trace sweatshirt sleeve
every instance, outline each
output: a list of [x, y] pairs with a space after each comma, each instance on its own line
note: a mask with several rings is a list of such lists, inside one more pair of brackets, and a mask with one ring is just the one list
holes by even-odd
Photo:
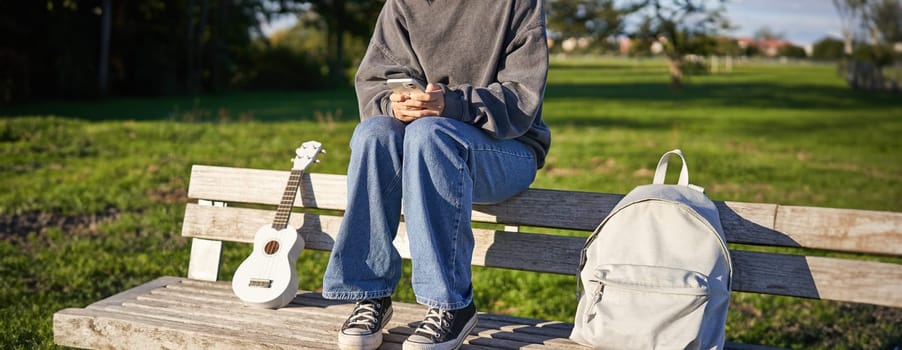
[[395, 78], [412, 77], [423, 80], [422, 71], [414, 53], [409, 44], [409, 34], [404, 19], [403, 10], [395, 1], [389, 0], [383, 7], [377, 20], [375, 28], [366, 52], [358, 68], [355, 78], [355, 86], [360, 114], [362, 120], [379, 115], [393, 116], [389, 98], [391, 91], [385, 84], [386, 79]]
[[[468, 81], [467, 74], [451, 73], [451, 79], [436, 72], [436, 67], [424, 67], [411, 42], [411, 34], [422, 35], [423, 21], [416, 21], [410, 5], [398, 0], [387, 0], [379, 16], [370, 43], [354, 78], [361, 120], [378, 115], [392, 116], [389, 97], [392, 91], [384, 85], [385, 80], [392, 78], [410, 77], [441, 86], [446, 100], [442, 116], [475, 125], [496, 138], [511, 139], [525, 135], [540, 117], [548, 68], [548, 54], [543, 7], [528, 3], [516, 9], [508, 28], [498, 28], [506, 38], [503, 43], [499, 42], [495, 52], [474, 52], [472, 47], [453, 44], [481, 38], [469, 38], [478, 31], [468, 32], [467, 27], [457, 28], [456, 35], [467, 40], [452, 40], [436, 47], [444, 52], [432, 51], [421, 42], [419, 48], [426, 60], [445, 55], [453, 61], [456, 50], [468, 50], [457, 54], [468, 55], [500, 56], [500, 60], [492, 62], [493, 67], [480, 67], [475, 70], [490, 74], [488, 80], [478, 82]], [[460, 16], [487, 15], [484, 13], [475, 13], [484, 6]], [[460, 66], [451, 70], [474, 70], [472, 67]], [[427, 79], [431, 71], [434, 79]]]
[[508, 46], [505, 58], [501, 62], [497, 76], [497, 81], [484, 87], [478, 87], [466, 84], [454, 86], [441, 86], [445, 93], [445, 108], [443, 116], [470, 123], [488, 132], [496, 138], [505, 139], [517, 138], [525, 134], [540, 115], [546, 82], [548, 66], [548, 54], [545, 28], [543, 15], [540, 8], [533, 21], [523, 22], [524, 27], [519, 29]]

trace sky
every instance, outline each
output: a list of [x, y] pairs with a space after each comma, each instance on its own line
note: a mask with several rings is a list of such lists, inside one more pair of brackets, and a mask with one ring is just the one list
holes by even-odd
[[787, 40], [801, 46], [814, 43], [827, 36], [841, 39], [841, 21], [831, 0], [729, 0], [726, 4], [726, 15], [734, 25], [740, 28], [732, 32], [732, 36], [739, 37], [743, 36], [752, 37], [757, 30], [765, 27], [769, 28], [772, 32], [780, 34]]
[[[783, 38], [799, 46], [809, 45], [827, 36], [841, 39], [841, 22], [831, 0], [726, 0], [726, 15], [734, 26], [740, 27], [729, 34], [735, 37], [752, 37], [756, 31], [766, 27], [770, 29], [772, 33], [782, 34]], [[262, 29], [268, 35], [273, 31], [292, 26], [296, 23], [296, 18], [292, 15], [282, 17]]]

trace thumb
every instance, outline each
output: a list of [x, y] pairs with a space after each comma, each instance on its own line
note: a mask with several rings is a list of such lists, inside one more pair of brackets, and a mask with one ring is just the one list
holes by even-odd
[[442, 89], [437, 85], [432, 83], [428, 83], [425, 92], [432, 92], [439, 91]]

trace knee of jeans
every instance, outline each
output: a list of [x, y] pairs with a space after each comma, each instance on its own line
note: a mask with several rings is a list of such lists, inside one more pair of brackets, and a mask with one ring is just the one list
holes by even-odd
[[405, 153], [409, 151], [423, 151], [434, 147], [438, 148], [442, 148], [450, 146], [455, 146], [460, 143], [454, 131], [454, 120], [438, 117], [430, 117], [416, 120], [408, 125], [405, 131], [404, 145]]
[[385, 116], [376, 116], [365, 120], [358, 124], [353, 132], [350, 144], [352, 149], [359, 149], [368, 145], [382, 145], [402, 142], [404, 137], [405, 129], [404, 124], [397, 119]]

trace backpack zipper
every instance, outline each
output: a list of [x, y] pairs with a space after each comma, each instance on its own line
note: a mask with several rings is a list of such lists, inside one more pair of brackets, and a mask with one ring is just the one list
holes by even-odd
[[[604, 294], [605, 284], [600, 281], [592, 281], [597, 283], [598, 285], [593, 293], [593, 297], [592, 302], [587, 305], [593, 306], [599, 303], [602, 299]], [[588, 323], [593, 319], [596, 314], [596, 307], [590, 307], [588, 312], [586, 313], [585, 322]]]

